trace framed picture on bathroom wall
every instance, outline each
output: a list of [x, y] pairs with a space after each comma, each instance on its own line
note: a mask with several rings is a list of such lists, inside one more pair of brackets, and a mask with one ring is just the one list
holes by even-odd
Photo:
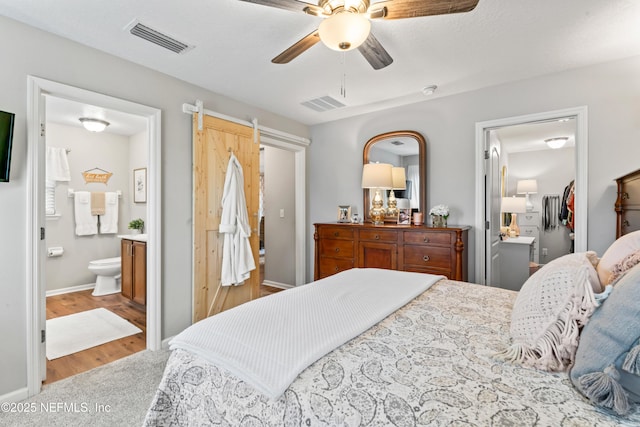
[[146, 189], [147, 185], [147, 168], [139, 168], [133, 170], [133, 198], [135, 203], [146, 203], [147, 199], [147, 193]]

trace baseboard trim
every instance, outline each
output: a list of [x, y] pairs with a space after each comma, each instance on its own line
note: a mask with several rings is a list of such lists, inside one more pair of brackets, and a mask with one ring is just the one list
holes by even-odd
[[28, 387], [24, 387], [6, 394], [0, 396], [0, 402], [4, 403], [7, 402], [18, 402], [28, 398], [29, 397], [28, 392]]
[[262, 284], [264, 285], [273, 287], [281, 289], [289, 289], [295, 287], [295, 286], [287, 284], [276, 282], [275, 281], [263, 280]]
[[161, 349], [168, 349], [169, 347], [169, 342], [175, 337], [173, 336], [166, 338], [161, 341]]
[[81, 291], [95, 288], [95, 283], [90, 283], [92, 284], [81, 285], [70, 287], [57, 289], [46, 291], [46, 297], [63, 294]]

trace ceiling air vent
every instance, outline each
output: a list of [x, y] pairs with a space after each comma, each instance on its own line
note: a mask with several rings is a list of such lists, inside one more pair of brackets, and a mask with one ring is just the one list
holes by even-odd
[[131, 34], [179, 54], [185, 53], [194, 47], [184, 42], [181, 42], [161, 32], [143, 24], [137, 21], [134, 21], [125, 28], [131, 33]]
[[323, 112], [340, 108], [347, 106], [332, 97], [328, 95], [306, 101], [301, 103], [302, 105], [307, 107], [315, 111], [319, 112]]

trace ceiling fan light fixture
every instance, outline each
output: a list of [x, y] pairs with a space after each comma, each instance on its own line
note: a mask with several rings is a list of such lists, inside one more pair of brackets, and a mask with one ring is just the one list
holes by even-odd
[[567, 137], [558, 137], [554, 138], [546, 139], [545, 142], [549, 147], [553, 149], [557, 149], [561, 148], [565, 145], [569, 138]]
[[82, 124], [86, 130], [93, 132], [100, 132], [104, 131], [106, 127], [110, 125], [110, 123], [104, 120], [92, 118], [87, 118], [83, 117], [78, 119]]
[[341, 51], [348, 51], [356, 48], [363, 44], [369, 35], [371, 27], [371, 23], [365, 16], [361, 14], [344, 11], [333, 15], [322, 21], [318, 29], [320, 38], [323, 43], [332, 50]]

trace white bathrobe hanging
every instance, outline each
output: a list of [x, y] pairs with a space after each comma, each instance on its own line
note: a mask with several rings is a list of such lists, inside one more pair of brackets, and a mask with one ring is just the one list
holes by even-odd
[[222, 214], [219, 232], [224, 234], [221, 277], [221, 286], [241, 285], [244, 281], [250, 277], [250, 272], [256, 268], [249, 240], [251, 234], [244, 190], [244, 180], [242, 167], [233, 153], [231, 153], [226, 173], [222, 203]]

